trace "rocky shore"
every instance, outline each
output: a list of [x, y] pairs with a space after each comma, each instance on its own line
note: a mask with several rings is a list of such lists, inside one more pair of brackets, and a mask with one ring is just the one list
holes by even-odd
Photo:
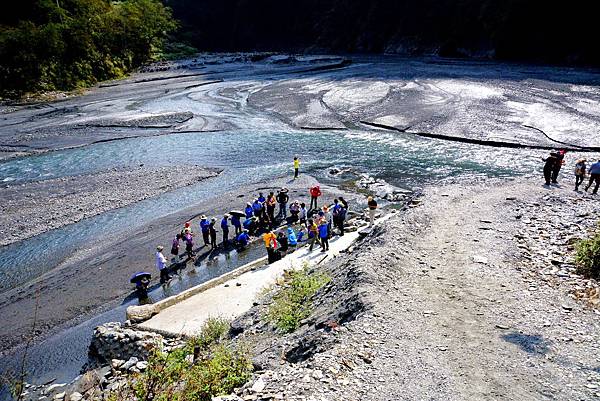
[[[313, 269], [331, 276], [332, 280], [313, 297], [314, 311], [294, 333], [282, 335], [264, 317], [273, 292], [258, 299], [254, 308], [231, 323], [230, 334], [235, 341], [250, 344], [255, 370], [253, 379], [230, 395], [214, 398], [220, 400], [394, 400], [569, 399], [586, 400], [600, 397], [600, 374], [597, 369], [600, 358], [600, 310], [598, 306], [598, 282], [580, 277], [573, 262], [574, 240], [588, 237], [596, 226], [597, 197], [558, 187], [545, 188], [533, 182], [522, 183], [495, 181], [466, 186], [454, 185], [426, 189], [424, 195], [335, 260]], [[154, 338], [154, 334], [140, 333], [132, 326], [112, 326], [97, 329], [94, 342], [103, 344], [106, 366], [94, 372], [97, 382], [74, 399], [96, 399], [135, 372], [145, 370], [143, 344], [150, 337], [168, 347], [179, 347], [183, 340]], [[53, 392], [55, 399], [74, 400], [69, 391]], [[113, 358], [115, 349], [126, 357]]]
[[219, 174], [219, 170], [196, 166], [140, 167], [130, 168], [114, 168], [108, 171], [92, 174], [73, 176], [14, 185], [6, 185], [0, 189], [0, 246], [29, 238], [47, 231], [61, 227], [108, 211], [126, 206], [164, 193], [175, 189], [194, 184]]

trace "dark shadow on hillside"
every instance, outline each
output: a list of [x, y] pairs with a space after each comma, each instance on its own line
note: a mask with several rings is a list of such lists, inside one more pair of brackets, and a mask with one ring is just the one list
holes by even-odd
[[517, 345], [524, 351], [530, 354], [539, 355], [545, 355], [549, 350], [549, 343], [540, 335], [531, 335], [514, 332], [502, 336], [502, 339], [510, 343]]

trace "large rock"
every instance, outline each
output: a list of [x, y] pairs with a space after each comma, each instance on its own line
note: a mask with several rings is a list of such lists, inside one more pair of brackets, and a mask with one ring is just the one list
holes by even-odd
[[129, 306], [126, 313], [127, 315], [127, 319], [134, 323], [139, 323], [148, 320], [159, 312], [157, 305], [153, 304], [149, 304], [145, 305], [137, 305]]

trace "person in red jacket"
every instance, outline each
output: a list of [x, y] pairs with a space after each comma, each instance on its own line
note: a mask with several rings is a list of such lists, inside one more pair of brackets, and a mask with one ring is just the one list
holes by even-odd
[[310, 188], [311, 201], [310, 205], [309, 210], [313, 210], [313, 203], [314, 205], [314, 210], [318, 209], [318, 205], [317, 203], [318, 197], [322, 195], [322, 193], [319, 186], [317, 185]]

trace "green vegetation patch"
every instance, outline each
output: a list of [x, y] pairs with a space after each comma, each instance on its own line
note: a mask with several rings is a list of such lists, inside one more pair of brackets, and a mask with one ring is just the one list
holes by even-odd
[[267, 316], [268, 320], [284, 333], [289, 333], [295, 331], [299, 326], [301, 321], [309, 316], [313, 310], [312, 297], [326, 284], [332, 280], [327, 274], [312, 272], [306, 263], [301, 270], [286, 271], [282, 287], [273, 297], [273, 301], [268, 309]]
[[599, 230], [592, 238], [580, 241], [577, 245], [575, 259], [578, 266], [578, 272], [584, 276], [589, 278], [600, 279], [600, 232]]
[[154, 59], [156, 54], [162, 53], [167, 35], [178, 27], [169, 9], [159, 0], [126, 0], [120, 1], [92, 0], [62, 0], [58, 1], [34, 0], [30, 7], [21, 7], [0, 23], [0, 96], [16, 97], [26, 92], [69, 90], [90, 86], [101, 80], [120, 78], [135, 68]]
[[229, 323], [221, 319], [209, 319], [204, 326], [201, 335], [187, 342], [185, 346], [167, 354], [158, 348], [154, 349], [149, 358], [147, 369], [142, 373], [132, 376], [127, 383], [111, 393], [109, 397], [111, 401], [133, 400], [142, 401], [209, 401], [214, 396], [230, 394], [237, 387], [241, 386], [248, 381], [251, 376], [253, 368], [249, 352], [245, 346], [233, 343], [227, 339]]

